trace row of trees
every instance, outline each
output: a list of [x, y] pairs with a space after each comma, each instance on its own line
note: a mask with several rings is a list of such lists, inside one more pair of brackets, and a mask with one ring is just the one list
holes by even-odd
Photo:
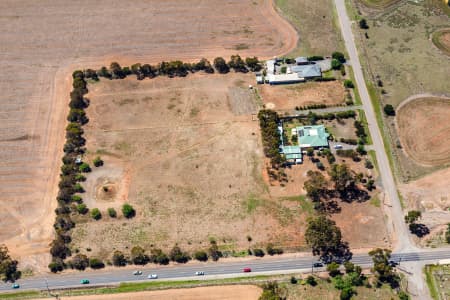
[[258, 115], [259, 123], [261, 130], [263, 145], [264, 152], [267, 157], [271, 159], [272, 167], [277, 168], [282, 165], [285, 161], [283, 157], [280, 153], [281, 139], [280, 133], [278, 129], [279, 120], [279, 116], [274, 110], [264, 109], [259, 111]]
[[83, 73], [84, 77], [90, 79], [97, 81], [101, 77], [109, 79], [123, 79], [130, 75], [135, 75], [138, 80], [142, 80], [146, 78], [153, 78], [157, 76], [180, 77], [184, 77], [191, 73], [202, 71], [209, 73], [214, 73], [216, 69], [219, 73], [223, 74], [227, 73], [232, 69], [236, 72], [246, 73], [250, 71], [259, 71], [263, 68], [257, 57], [248, 57], [244, 60], [238, 55], [232, 55], [228, 62], [222, 57], [215, 58], [212, 65], [206, 58], [202, 58], [198, 63], [186, 63], [179, 60], [171, 61], [168, 62], [164, 61], [156, 65], [144, 64], [137, 63], [130, 66], [122, 67], [118, 62], [112, 62], [108, 68], [104, 66], [98, 70], [86, 69]]

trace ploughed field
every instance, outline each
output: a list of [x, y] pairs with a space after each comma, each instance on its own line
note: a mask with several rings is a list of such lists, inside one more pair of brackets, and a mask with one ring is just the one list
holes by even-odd
[[[87, 175], [87, 180], [83, 185], [87, 192], [81, 195], [90, 208], [99, 207], [103, 215], [102, 220], [94, 221], [88, 214], [77, 218], [77, 224], [72, 233], [72, 248], [82, 252], [91, 247], [90, 255], [108, 259], [115, 248], [127, 252], [136, 244], [148, 249], [157, 247], [167, 251], [177, 243], [184, 250], [191, 251], [209, 248], [209, 239], [214, 238], [222, 250], [241, 250], [257, 246], [265, 248], [268, 242], [280, 243], [284, 241], [304, 243], [299, 227], [303, 220], [301, 208], [271, 197], [262, 176], [263, 168], [263, 155], [258, 121], [253, 115], [258, 109], [254, 90], [247, 87], [255, 80], [252, 74], [231, 74], [224, 75], [193, 74], [185, 78], [158, 78], [150, 80], [138, 81], [131, 77], [115, 81], [103, 80], [89, 86], [90, 105], [86, 111], [90, 121], [85, 127], [88, 154], [85, 159], [89, 161], [99, 154], [106, 163]], [[106, 211], [110, 206], [119, 209], [126, 201], [136, 208], [137, 216], [131, 220], [109, 218]], [[108, 186], [107, 192], [102, 188]]]
[[450, 162], [450, 145], [448, 142], [450, 138], [450, 124], [449, 120], [450, 112], [450, 98], [445, 98], [432, 97], [428, 98], [421, 98], [412, 100], [399, 107], [397, 114], [397, 122], [401, 144], [403, 148], [409, 157], [419, 164], [434, 166], [438, 166], [446, 164]]
[[229, 56], [236, 53], [246, 56], [270, 57], [290, 51], [296, 44], [297, 36], [293, 28], [276, 14], [270, 0], [222, 1], [217, 0], [207, 1], [133, 1], [132, 5], [123, 1], [88, 1], [78, 2], [46, 0], [40, 1], [0, 1], [0, 65], [3, 70], [0, 75], [0, 172], [0, 202], [4, 208], [0, 216], [0, 239], [7, 244], [13, 256], [19, 258], [23, 266], [48, 265], [48, 245], [53, 236], [53, 226], [58, 177], [67, 113], [72, 71], [79, 68], [95, 68], [117, 59], [122, 65], [138, 62], [156, 63], [164, 59], [197, 60], [202, 57]]

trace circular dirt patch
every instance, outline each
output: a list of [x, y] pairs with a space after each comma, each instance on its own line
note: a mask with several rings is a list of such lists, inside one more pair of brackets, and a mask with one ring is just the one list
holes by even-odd
[[409, 157], [417, 163], [424, 165], [436, 166], [450, 162], [450, 143], [447, 142], [450, 140], [450, 124], [449, 120], [450, 114], [450, 98], [429, 97], [427, 98], [418, 98], [410, 101], [399, 107], [396, 118], [400, 140], [403, 148]]
[[267, 109], [274, 109], [275, 108], [275, 104], [270, 102], [268, 103], [265, 104], [265, 105]]
[[443, 52], [447, 55], [450, 56], [450, 28], [449, 28], [434, 32], [432, 36], [432, 41], [436, 47], [437, 47]]
[[118, 184], [115, 182], [111, 181], [108, 179], [104, 179], [104, 181], [97, 185], [96, 190], [96, 199], [100, 201], [111, 202], [115, 201], [118, 189]]

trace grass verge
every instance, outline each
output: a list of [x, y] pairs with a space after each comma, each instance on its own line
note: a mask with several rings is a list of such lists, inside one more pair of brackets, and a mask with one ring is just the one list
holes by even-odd
[[[260, 276], [257, 276], [209, 280], [194, 280], [172, 281], [150, 281], [134, 283], [122, 283], [116, 286], [106, 287], [74, 289], [69, 289], [57, 291], [51, 291], [61, 296], [68, 296], [91, 295], [125, 293], [166, 289], [179, 288], [187, 288], [205, 286], [223, 285], [260, 283], [275, 278], [280, 278], [284, 280], [281, 276], [258, 275]], [[21, 292], [0, 294], [0, 299], [18, 300], [23, 299], [52, 298], [46, 291], [31, 291], [27, 292]]]
[[371, 135], [368, 127], [368, 123], [366, 118], [364, 110], [360, 109], [358, 109], [358, 113], [359, 121], [361, 121], [364, 127], [367, 137], [367, 145], [372, 145], [373, 143]]
[[376, 157], [376, 153], [375, 150], [369, 150], [368, 153], [370, 157], [372, 162], [376, 169], [379, 174], [380, 172], [377, 159]]
[[427, 265], [424, 267], [424, 271], [426, 278], [426, 282], [429, 289], [430, 294], [432, 298], [433, 299], [438, 300], [439, 298], [439, 293], [436, 284], [435, 279], [434, 281], [433, 270], [438, 266], [432, 265]]
[[[355, 105], [360, 105], [362, 104], [358, 88], [356, 84], [355, 83], [355, 87], [353, 89], [354, 99]], [[351, 66], [347, 66], [347, 69], [350, 76], [350, 78], [352, 81], [352, 82], [356, 83], [353, 70]]]

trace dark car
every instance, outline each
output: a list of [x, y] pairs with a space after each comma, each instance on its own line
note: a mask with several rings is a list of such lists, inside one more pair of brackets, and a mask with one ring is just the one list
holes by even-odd
[[317, 268], [322, 267], [323, 267], [323, 263], [319, 262], [317, 262], [313, 264], [313, 267]]

